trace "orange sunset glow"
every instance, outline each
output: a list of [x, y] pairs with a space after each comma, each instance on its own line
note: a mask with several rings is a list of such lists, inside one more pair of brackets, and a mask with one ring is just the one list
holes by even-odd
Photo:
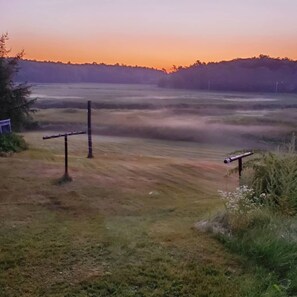
[[275, 57], [288, 57], [292, 59], [297, 59], [297, 39], [296, 22], [294, 12], [297, 8], [297, 3], [292, 0], [281, 1], [277, 0], [263, 1], [224, 1], [224, 5], [216, 1], [196, 1], [192, 0], [180, 1], [155, 1], [118, 0], [108, 1], [95, 1], [91, 0], [83, 2], [78, 0], [52, 1], [40, 1], [32, 0], [26, 1], [12, 0], [8, 2], [3, 1], [1, 5], [8, 13], [0, 19], [0, 23], [3, 33], [8, 31], [10, 38], [9, 44], [14, 53], [24, 48], [27, 59], [59, 61], [77, 63], [84, 63], [93, 62], [111, 64], [115, 63], [144, 66], [170, 70], [173, 65], [191, 65], [197, 60], [208, 62], [213, 61], [228, 60], [238, 57], [250, 57], [265, 54]]

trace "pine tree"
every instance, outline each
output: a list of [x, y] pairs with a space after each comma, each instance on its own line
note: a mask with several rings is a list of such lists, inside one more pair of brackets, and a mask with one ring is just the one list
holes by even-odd
[[23, 52], [18, 53], [15, 57], [9, 57], [10, 50], [7, 50], [6, 43], [8, 39], [8, 34], [3, 34], [0, 38], [0, 120], [7, 119], [11, 119], [12, 127], [14, 131], [18, 131], [32, 122], [31, 109], [30, 109], [35, 100], [28, 97], [31, 93], [30, 86], [25, 83], [18, 84], [14, 82], [14, 78], [19, 69], [18, 64], [19, 60], [23, 57]]

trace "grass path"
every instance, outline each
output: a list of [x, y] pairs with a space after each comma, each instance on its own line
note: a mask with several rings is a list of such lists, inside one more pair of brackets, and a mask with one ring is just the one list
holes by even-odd
[[25, 136], [30, 144], [30, 150], [9, 158], [0, 158], [0, 296], [56, 296], [163, 296], [173, 297], [194, 296], [257, 296], [261, 289], [256, 276], [251, 269], [245, 271], [241, 260], [227, 251], [216, 239], [193, 230], [194, 223], [221, 207], [216, 194], [216, 190], [234, 186], [234, 180], [224, 178], [226, 170], [221, 161], [228, 149], [200, 147], [194, 144], [102, 137], [94, 138], [96, 159], [90, 160], [85, 158], [84, 136], [70, 138], [70, 173], [74, 182], [58, 186], [53, 181], [63, 173], [63, 142], [58, 140], [42, 142], [40, 133], [30, 133]]

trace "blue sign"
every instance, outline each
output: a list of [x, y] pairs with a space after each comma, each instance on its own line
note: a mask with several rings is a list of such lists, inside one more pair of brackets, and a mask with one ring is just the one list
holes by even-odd
[[10, 119], [6, 119], [8, 120], [0, 120], [0, 134], [6, 134], [11, 133], [11, 123]]

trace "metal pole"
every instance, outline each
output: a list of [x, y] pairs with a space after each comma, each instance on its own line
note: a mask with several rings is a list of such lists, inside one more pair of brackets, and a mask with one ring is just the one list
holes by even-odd
[[92, 137], [91, 120], [91, 102], [89, 99], [88, 104], [88, 158], [93, 158], [92, 145]]

